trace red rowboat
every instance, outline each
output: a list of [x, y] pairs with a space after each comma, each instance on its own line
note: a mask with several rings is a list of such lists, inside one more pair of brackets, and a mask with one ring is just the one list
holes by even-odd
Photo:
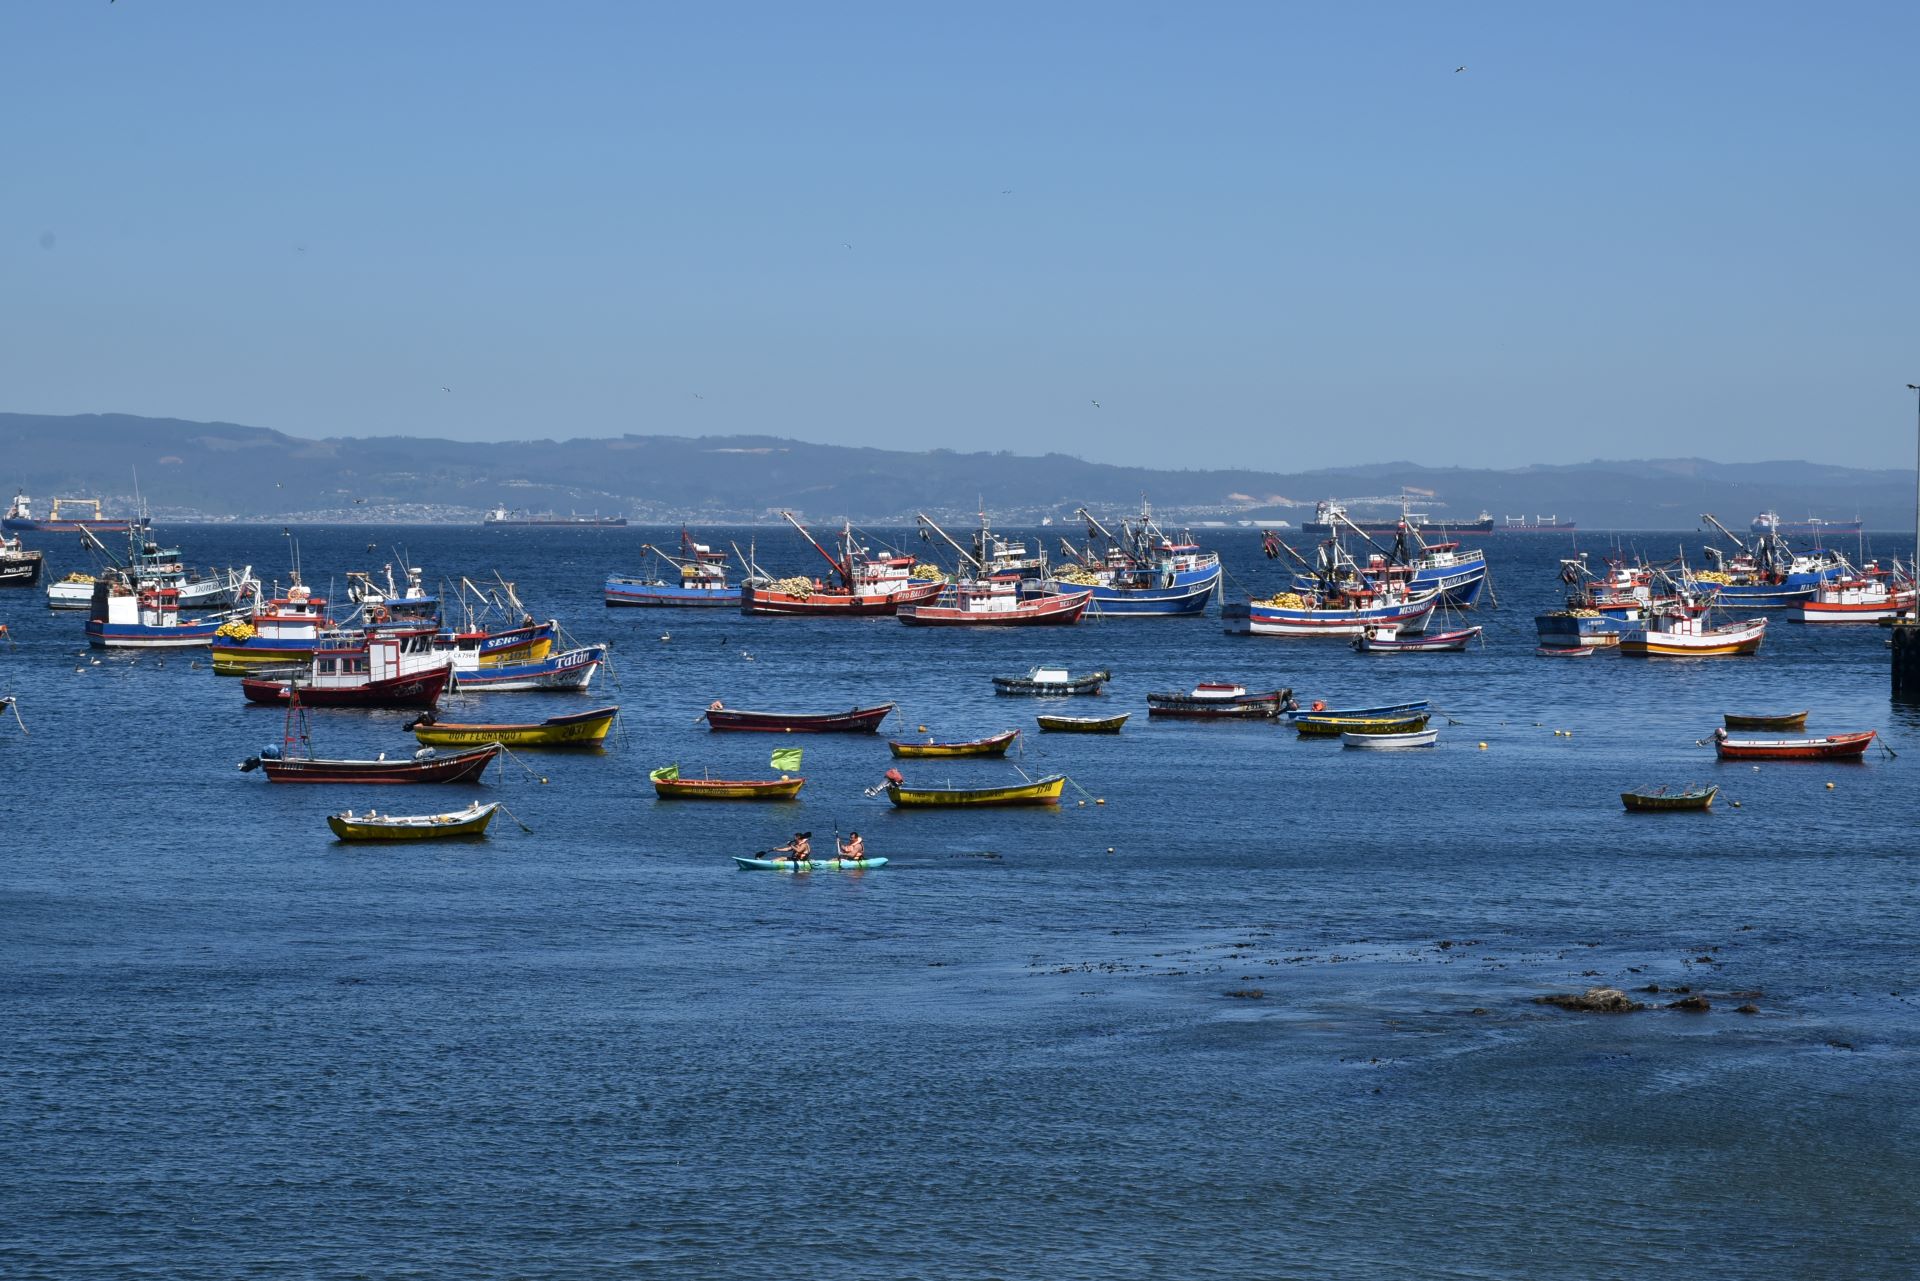
[[845, 712], [816, 714], [764, 712], [729, 709], [716, 700], [705, 712], [712, 731], [788, 732], [799, 733], [873, 733], [896, 705], [890, 702], [867, 708], [855, 708]]
[[1714, 741], [1719, 758], [1729, 760], [1815, 760], [1860, 759], [1876, 736], [1876, 731], [1831, 735], [1821, 738], [1781, 739], [1731, 738], [1724, 728], [1715, 730]]
[[[358, 684], [321, 686], [299, 683], [300, 701], [308, 707], [435, 707], [450, 675], [450, 668], [442, 666], [410, 675], [367, 681]], [[257, 703], [285, 705], [296, 682], [243, 678], [241, 685], [246, 698]]]

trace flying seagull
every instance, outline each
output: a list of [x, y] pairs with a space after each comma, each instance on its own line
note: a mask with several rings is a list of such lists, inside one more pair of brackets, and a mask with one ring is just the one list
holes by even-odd
[[444, 393], [450, 393], [452, 388], [443, 385], [441, 389]]
[[853, 246], [849, 243], [843, 243], [843, 249], [851, 250]]
[[1463, 72], [1468, 68], [1464, 65], [1455, 68], [1455, 75]]
[[1096, 409], [1101, 407], [1100, 403], [1097, 399], [1090, 402]]

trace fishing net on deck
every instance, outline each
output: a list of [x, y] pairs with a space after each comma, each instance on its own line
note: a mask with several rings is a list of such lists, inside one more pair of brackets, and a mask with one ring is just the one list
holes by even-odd
[[934, 581], [944, 578], [943, 571], [936, 565], [930, 563], [922, 562], [915, 564], [911, 572], [913, 578], [923, 580]]
[[800, 575], [776, 580], [769, 585], [769, 590], [803, 599], [809, 598], [814, 592], [813, 581]]
[[1055, 579], [1060, 583], [1083, 587], [1098, 586], [1100, 581], [1097, 575], [1081, 567], [1067, 567], [1054, 574]]
[[1282, 592], [1265, 601], [1260, 603], [1270, 607], [1289, 609], [1300, 609], [1311, 608], [1310, 603], [1306, 598], [1295, 592]]

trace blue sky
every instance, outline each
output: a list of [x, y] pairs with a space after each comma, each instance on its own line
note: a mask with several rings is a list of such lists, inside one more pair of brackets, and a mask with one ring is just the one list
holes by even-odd
[[1067, 451], [1114, 462], [1283, 468], [1392, 459], [1478, 465], [1678, 454], [1912, 465], [1920, 311], [1911, 255], [1920, 196], [1920, 6], [1852, 4], [1367, 5], [404, 3], [40, 2], [0, 8], [0, 409], [51, 413], [112, 411], [248, 422], [304, 435], [419, 434], [488, 439], [600, 434], [765, 432], [849, 444]]

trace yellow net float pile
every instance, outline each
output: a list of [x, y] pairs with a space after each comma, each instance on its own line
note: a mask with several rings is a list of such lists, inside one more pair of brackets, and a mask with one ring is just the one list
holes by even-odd
[[1269, 607], [1288, 609], [1303, 609], [1311, 607], [1311, 603], [1304, 597], [1298, 593], [1292, 592], [1277, 593], [1277, 594], [1268, 600], [1261, 603]]
[[234, 619], [222, 624], [215, 632], [215, 637], [241, 641], [250, 640], [256, 633], [256, 628], [245, 620]]
[[1732, 575], [1724, 571], [1703, 571], [1695, 573], [1692, 577], [1697, 582], [1724, 586], [1734, 584], [1734, 579]]
[[1594, 609], [1581, 608], [1568, 611], [1571, 616], [1578, 618], [1597, 618], [1602, 617], [1601, 611]]
[[802, 576], [793, 576], [773, 581], [769, 586], [769, 590], [803, 599], [809, 598], [815, 590], [812, 580]]
[[1054, 575], [1057, 582], [1082, 587], [1099, 586], [1100, 580], [1097, 575], [1082, 567], [1073, 566], [1061, 570]]
[[936, 581], [944, 578], [944, 573], [938, 566], [930, 563], [922, 562], [915, 564], [911, 572], [913, 578], [923, 580]]
[[92, 584], [95, 580], [92, 575], [78, 572], [67, 574], [64, 582], [76, 584]]

